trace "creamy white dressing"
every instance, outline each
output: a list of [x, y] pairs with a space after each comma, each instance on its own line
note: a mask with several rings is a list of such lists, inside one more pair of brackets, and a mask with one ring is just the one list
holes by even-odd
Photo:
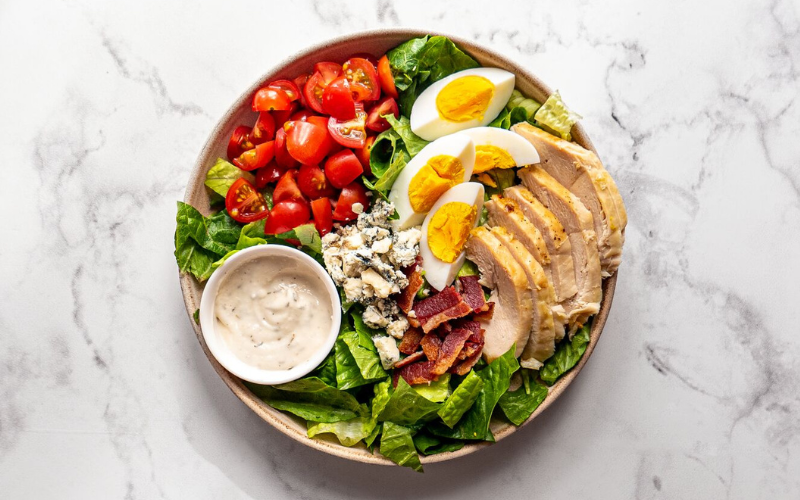
[[240, 266], [225, 276], [219, 288], [214, 304], [215, 330], [224, 340], [233, 354], [247, 364], [260, 369], [273, 370], [288, 370], [310, 359], [324, 343], [330, 332], [332, 321], [331, 303], [324, 284], [319, 277], [292, 258], [276, 256], [255, 259]]

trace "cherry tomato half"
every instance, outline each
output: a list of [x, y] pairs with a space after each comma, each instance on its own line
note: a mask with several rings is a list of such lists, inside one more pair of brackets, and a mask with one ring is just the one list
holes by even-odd
[[277, 203], [288, 200], [305, 201], [301, 192], [295, 180], [296, 170], [290, 170], [283, 174], [277, 184], [273, 193], [273, 202]]
[[307, 107], [308, 105], [304, 93], [305, 85], [312, 74], [302, 74], [294, 79], [293, 81], [297, 86], [300, 91], [300, 95], [299, 96], [300, 102], [303, 107]]
[[276, 131], [275, 144], [275, 160], [278, 166], [282, 168], [285, 171], [297, 167], [297, 161], [288, 151], [286, 141], [286, 130], [282, 127]]
[[262, 219], [268, 216], [269, 212], [265, 199], [256, 189], [253, 185], [244, 178], [240, 178], [232, 184], [227, 193], [225, 203], [226, 209], [229, 215], [238, 222], [247, 223]]
[[272, 115], [268, 112], [260, 112], [259, 117], [250, 134], [250, 140], [255, 144], [260, 144], [274, 139], [275, 129], [275, 121]]
[[268, 87], [263, 87], [257, 91], [253, 98], [252, 107], [253, 111], [264, 111], [287, 110], [291, 108], [291, 100], [284, 90]]
[[373, 101], [379, 99], [381, 90], [376, 70], [372, 63], [366, 59], [354, 57], [345, 62], [343, 66], [343, 72], [350, 84], [350, 88], [354, 95], [356, 101]]
[[321, 237], [329, 233], [332, 229], [332, 209], [330, 200], [326, 197], [322, 197], [311, 202], [311, 210], [313, 214], [314, 224]]
[[331, 218], [338, 221], [347, 222], [356, 219], [358, 215], [351, 209], [356, 202], [362, 204], [362, 211], [367, 211], [369, 204], [369, 200], [365, 187], [358, 182], [353, 182], [343, 188], [336, 203], [336, 207]]
[[373, 55], [369, 53], [361, 52], [363, 53], [357, 53], [352, 55], [351, 58], [360, 58], [368, 60], [377, 70], [378, 61], [377, 58]]
[[296, 83], [292, 81], [288, 80], [278, 80], [272, 82], [268, 84], [268, 88], [272, 88], [280, 90], [284, 92], [288, 97], [292, 101], [297, 101], [300, 97], [301, 92]]
[[294, 200], [285, 200], [275, 204], [265, 225], [265, 233], [270, 235], [283, 233], [292, 229], [309, 221], [310, 217], [310, 211], [308, 203]]
[[367, 115], [362, 106], [359, 102], [356, 106], [356, 118], [352, 120], [341, 121], [331, 116], [328, 122], [328, 129], [333, 139], [338, 143], [345, 147], [357, 149], [364, 147], [367, 135], [365, 127]]
[[324, 90], [322, 96], [322, 107], [324, 112], [339, 120], [350, 120], [356, 118], [355, 102], [353, 98], [348, 80], [344, 77], [339, 77], [330, 83]]
[[284, 110], [274, 111], [271, 113], [275, 121], [276, 131], [281, 128], [282, 128], [286, 121], [290, 119], [291, 115], [295, 113], [299, 106], [299, 100], [291, 103], [290, 109]]
[[319, 62], [314, 65], [314, 71], [318, 72], [322, 75], [325, 82], [329, 83], [333, 80], [341, 75], [343, 71], [342, 65], [334, 62]]
[[375, 136], [369, 136], [366, 140], [364, 147], [354, 151], [362, 166], [366, 174], [372, 175], [370, 163], [370, 154], [372, 146], [375, 140]]
[[254, 149], [247, 150], [238, 157], [233, 160], [233, 164], [245, 171], [250, 171], [264, 167], [273, 159], [274, 153], [274, 140], [256, 145]]
[[245, 151], [254, 147], [253, 143], [250, 141], [249, 136], [252, 128], [245, 126], [238, 126], [233, 132], [229, 140], [227, 148], [227, 155], [230, 161], [241, 155]]
[[297, 176], [297, 183], [300, 191], [311, 199], [330, 196], [334, 194], [333, 188], [323, 172], [318, 166], [312, 165], [302, 165]]
[[329, 157], [325, 164], [325, 175], [333, 186], [341, 189], [355, 180], [363, 173], [363, 167], [353, 151], [345, 149]]
[[332, 140], [326, 128], [310, 121], [306, 122], [300, 121], [289, 121], [284, 127], [286, 134], [286, 146], [290, 155], [302, 164], [311, 165], [318, 165], [330, 151], [332, 144]]
[[304, 97], [308, 107], [319, 113], [323, 113], [322, 100], [324, 89], [332, 82], [341, 75], [342, 71], [341, 66], [335, 63], [322, 62], [315, 65], [315, 71], [308, 80], [303, 89]]
[[306, 109], [301, 109], [303, 110], [298, 111], [291, 115], [288, 121], [308, 121], [308, 117], [320, 116], [310, 110]]
[[385, 54], [378, 62], [377, 68], [380, 85], [384, 93], [390, 97], [398, 100], [399, 95], [395, 85], [388, 58]]
[[269, 184], [278, 181], [281, 175], [281, 169], [273, 162], [257, 170], [254, 184], [256, 188], [260, 190], [265, 188]]
[[366, 127], [371, 130], [378, 132], [382, 132], [392, 127], [383, 116], [391, 114], [397, 119], [400, 115], [398, 106], [394, 98], [389, 97], [385, 97], [376, 104], [369, 113], [366, 123]]

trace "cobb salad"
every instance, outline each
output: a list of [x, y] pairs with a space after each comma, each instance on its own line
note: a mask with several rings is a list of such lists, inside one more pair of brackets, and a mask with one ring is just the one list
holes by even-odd
[[[541, 104], [515, 89], [515, 74], [496, 68], [485, 68], [444, 36], [427, 36], [409, 40], [379, 57], [359, 53], [344, 62], [319, 61], [308, 74], [288, 75], [259, 89], [253, 96], [254, 126], [238, 126], [231, 134], [225, 158], [219, 158], [205, 176], [214, 215], [204, 217], [195, 207], [178, 202], [175, 254], [180, 270], [204, 282], [236, 252], [255, 245], [289, 245], [300, 249], [323, 265], [339, 291], [343, 319], [335, 347], [309, 376], [273, 387], [246, 383], [252, 392], [274, 408], [306, 421], [309, 437], [328, 435], [345, 446], [366, 446], [398, 464], [422, 472], [419, 456], [458, 450], [469, 442], [495, 441], [489, 425], [493, 416], [521, 426], [548, 395], [548, 386], [576, 365], [587, 348], [592, 317], [600, 309], [602, 278], [614, 274], [620, 262], [626, 215], [617, 187], [595, 154], [570, 141], [572, 125], [581, 117], [566, 107], [557, 91]], [[302, 342], [303, 317], [296, 317], [298, 337]]]

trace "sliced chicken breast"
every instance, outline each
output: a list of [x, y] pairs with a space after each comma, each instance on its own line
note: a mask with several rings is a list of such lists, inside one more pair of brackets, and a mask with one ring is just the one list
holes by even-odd
[[516, 343], [515, 356], [519, 357], [525, 348], [532, 329], [534, 314], [534, 305], [528, 280], [524, 270], [517, 262], [506, 247], [485, 227], [480, 226], [473, 230], [466, 244], [466, 257], [477, 265], [480, 271], [481, 284], [492, 289], [490, 300], [495, 302], [494, 311], [491, 319], [483, 321], [485, 344], [482, 353], [489, 363], [506, 352]]
[[544, 361], [553, 355], [555, 347], [555, 328], [553, 318], [553, 308], [556, 304], [554, 291], [541, 266], [521, 242], [513, 237], [504, 227], [493, 227], [490, 231], [508, 250], [524, 271], [528, 279], [533, 303], [533, 318], [532, 327], [529, 338], [520, 358], [520, 365], [526, 368], [538, 369], [542, 366]]
[[599, 304], [602, 298], [601, 281], [601, 269], [595, 232], [591, 213], [576, 196], [559, 183], [539, 166], [533, 166], [518, 170], [518, 174], [525, 186], [555, 215], [566, 231], [570, 241], [578, 292], [565, 307], [569, 318], [569, 333], [571, 337], [589, 317], [599, 311]]
[[599, 253], [603, 275], [608, 277], [616, 271], [620, 263], [624, 237], [622, 232], [627, 223], [627, 216], [621, 195], [615, 183], [600, 161], [596, 154], [575, 143], [563, 140], [527, 123], [519, 123], [511, 129], [525, 138], [535, 146], [541, 158], [539, 166], [579, 198], [584, 205], [592, 213], [594, 229], [597, 236]]

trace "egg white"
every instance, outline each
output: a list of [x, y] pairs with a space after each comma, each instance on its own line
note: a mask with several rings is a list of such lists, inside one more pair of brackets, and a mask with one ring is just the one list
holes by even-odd
[[518, 134], [511, 131], [494, 127], [476, 127], [458, 132], [456, 135], [462, 135], [470, 137], [473, 141], [476, 147], [488, 145], [494, 146], [507, 152], [513, 159], [517, 166], [523, 166], [540, 163], [540, 156], [533, 144]]
[[427, 212], [415, 212], [409, 198], [409, 189], [411, 181], [420, 170], [432, 158], [439, 155], [448, 155], [458, 158], [464, 169], [464, 174], [462, 182], [469, 180], [472, 174], [475, 160], [475, 145], [468, 136], [448, 136], [432, 142], [425, 147], [415, 156], [409, 162], [397, 177], [389, 194], [389, 201], [393, 203], [399, 217], [393, 224], [399, 229], [404, 229], [421, 224]]
[[[499, 68], [474, 68], [455, 73], [436, 82], [422, 92], [413, 105], [410, 117], [410, 125], [413, 132], [425, 140], [431, 141], [449, 134], [465, 129], [487, 125], [496, 118], [507, 103], [515, 87], [515, 75]], [[491, 99], [482, 120], [475, 119], [463, 122], [454, 122], [441, 117], [436, 104], [436, 98], [443, 88], [452, 81], [465, 76], [478, 76], [486, 78], [495, 86], [494, 94]]]
[[464, 263], [465, 255], [463, 251], [453, 263], [444, 262], [433, 254], [428, 243], [428, 226], [435, 213], [444, 205], [451, 202], [462, 202], [476, 207], [476, 216], [471, 229], [477, 226], [483, 206], [484, 194], [484, 188], [482, 184], [474, 182], [467, 182], [452, 187], [439, 198], [425, 218], [421, 229], [422, 235], [420, 243], [420, 255], [423, 260], [422, 267], [425, 272], [425, 278], [433, 288], [440, 291], [452, 283], [458, 271]]

